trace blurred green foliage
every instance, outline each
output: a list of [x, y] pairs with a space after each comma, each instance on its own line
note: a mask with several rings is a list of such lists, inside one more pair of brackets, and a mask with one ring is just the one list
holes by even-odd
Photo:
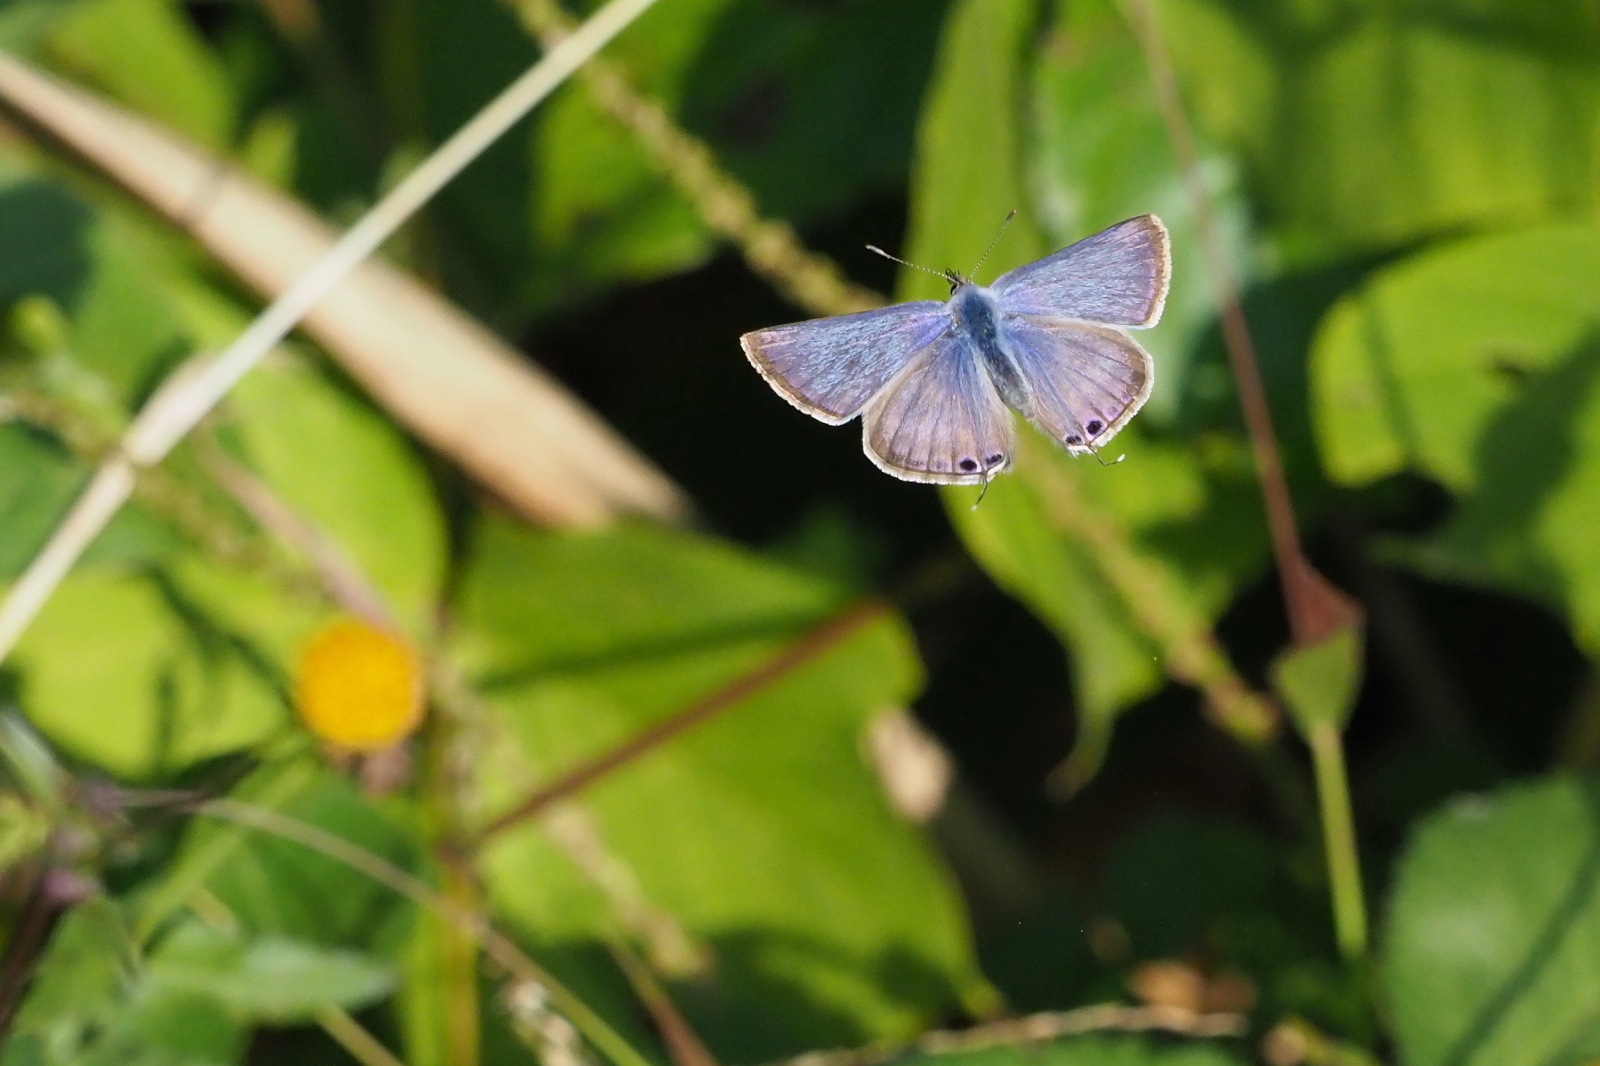
[[[1174, 285], [1162, 324], [1146, 336], [1159, 368], [1155, 395], [1105, 467], [1039, 449], [983, 498], [884, 485], [815, 489], [806, 439], [737, 358], [736, 332], [797, 311], [739, 287], [701, 212], [637, 139], [573, 83], [482, 158], [384, 252], [510, 339], [615, 330], [632, 362], [592, 368], [541, 350], [649, 451], [656, 428], [618, 395], [663, 394], [673, 471], [706, 507], [704, 529], [626, 523], [594, 534], [532, 529], [481, 498], [303, 341], [276, 350], [101, 536], [0, 670], [0, 1007], [12, 1011], [0, 1065], [339, 1062], [329, 1012], [350, 1012], [412, 1066], [562, 1060], [491, 963], [454, 967], [440, 916], [327, 854], [190, 811], [192, 799], [223, 794], [298, 819], [453, 893], [507, 933], [654, 1063], [673, 1053], [610, 951], [631, 944], [718, 1060], [752, 1064], [831, 1047], [908, 1041], [937, 1025], [1128, 998], [1142, 963], [1176, 960], [1200, 976], [1244, 975], [1246, 1040], [1090, 1036], [906, 1059], [950, 1065], [1223, 1066], [1284, 1018], [1304, 1018], [1360, 1053], [1411, 1066], [1590, 1062], [1599, 1052], [1600, 692], [1600, 289], [1600, 13], [1586, 0], [1156, 0], [1154, 8], [1193, 121], [1222, 260], [1243, 289], [1305, 533], [1370, 607], [1373, 649], [1351, 732], [1368, 893], [1382, 926], [1371, 966], [1341, 962], [1333, 943], [1308, 773], [1287, 741], [1247, 756], [1174, 728], [1203, 769], [1128, 786], [1161, 768], [1163, 707], [1193, 716], [1150, 612], [1216, 631], [1244, 681], [1261, 686], [1283, 643], [1258, 496], [1222, 353], [1200, 227], [1124, 7], [1109, 0], [662, 0], [607, 53], [775, 217], [867, 272], [854, 247], [905, 221], [904, 255], [933, 268], [969, 269], [1015, 207], [986, 277], [1138, 212], [1159, 212], [1174, 236]], [[151, 118], [343, 224], [540, 54], [513, 1], [14, 0], [0, 5], [0, 46]], [[235, 335], [255, 303], [185, 238], [41, 138], [8, 125], [0, 147], [0, 584], [22, 573], [114, 438], [173, 367]], [[431, 716], [394, 781], [316, 749], [291, 713], [297, 652], [334, 610], [307, 567], [216, 484], [218, 455], [252, 474], [375, 590], [432, 671]], [[1101, 777], [1067, 805], [1072, 833], [1037, 832], [1040, 782], [1068, 745], [1023, 734], [993, 675], [952, 697], [970, 724], [946, 731], [967, 779], [925, 826], [886, 795], [875, 729], [914, 701], [932, 718], [952, 661], [1001, 674], [1065, 669], [1071, 700], [1030, 689]], [[686, 733], [481, 842], [473, 832], [553, 778], [699, 705], [857, 603], [864, 587], [913, 593]], [[1410, 613], [1394, 589], [1476, 598], [1494, 621], [1462, 658], [1492, 676], [1529, 617], [1535, 680], [1508, 680], [1511, 724], [1456, 721], [1424, 632], [1457, 605]], [[882, 563], [899, 531], [861, 517], [881, 497], [958, 548], [1045, 627], [1054, 644], [1006, 646], [981, 616], [952, 637], [917, 611], [949, 590], [953, 549]], [[1097, 522], [1158, 578], [1155, 604], [1132, 602], [1080, 524]], [[748, 536], [715, 476], [726, 471], [798, 502]], [[1358, 682], [1345, 671], [1302, 697], [1342, 724]], [[985, 743], [1012, 730], [1022, 756], [984, 777]], [[689, 340], [630, 332], [664, 304]], [[906, 270], [896, 296], [941, 296], [943, 282]], [[712, 362], [750, 378], [751, 390], [720, 392]], [[1560, 670], [1587, 672], [1590, 694], [1573, 697]], [[716, 437], [772, 421], [770, 439]], [[719, 404], [769, 404], [743, 419]]]

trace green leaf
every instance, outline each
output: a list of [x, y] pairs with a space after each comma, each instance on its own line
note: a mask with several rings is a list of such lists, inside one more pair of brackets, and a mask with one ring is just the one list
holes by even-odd
[[[367, 949], [392, 946], [408, 910], [396, 892], [345, 864], [295, 842], [231, 823], [201, 818], [190, 827], [163, 884], [146, 902], [140, 925], [148, 931], [203, 887], [221, 901], [249, 935], [263, 939], [287, 938], [313, 945]], [[263, 768], [232, 791], [231, 798], [273, 810], [339, 837], [407, 870], [415, 863], [416, 845], [407, 834], [344, 779], [305, 756]]]
[[45, 813], [28, 804], [12, 792], [0, 792], [0, 869], [13, 869], [20, 862], [33, 856], [42, 848], [49, 836], [51, 824]]
[[0, 528], [6, 532], [0, 539], [0, 580], [7, 581], [16, 577], [33, 558], [67, 510], [82, 484], [82, 475], [70, 457], [50, 438], [18, 422], [0, 423]]
[[[1029, 47], [1038, 10], [1034, 0], [955, 0], [944, 22], [933, 76], [919, 122], [905, 258], [934, 270], [968, 271], [988, 247], [1010, 210], [1024, 208], [1023, 119], [1027, 85]], [[997, 273], [1035, 258], [1048, 250], [1030, 212], [1020, 210], [985, 267]], [[918, 270], [904, 269], [897, 290], [902, 299], [947, 298], [946, 283]]]
[[14, 1023], [17, 1034], [37, 1034], [50, 1049], [68, 1049], [86, 1042], [94, 1031], [114, 1014], [136, 967], [136, 955], [121, 908], [113, 900], [96, 895], [71, 908], [58, 922]]
[[446, 560], [443, 523], [426, 474], [405, 439], [380, 414], [303, 363], [286, 360], [256, 369], [233, 390], [228, 401], [228, 424], [250, 462], [282, 500], [331, 540], [382, 595], [408, 631], [418, 636], [430, 623]]
[[1240, 0], [1162, 0], [1159, 9], [1165, 38], [1201, 124], [1246, 153], [1270, 218], [1295, 250], [1320, 256], [1354, 247], [1395, 244], [1432, 232], [1594, 208], [1595, 186], [1590, 162], [1598, 148], [1597, 95], [1600, 91], [1600, 28], [1589, 5], [1579, 0], [1530, 5], [1513, 0], [1398, 4], [1351, 4], [1333, 0], [1277, 5]]
[[1408, 549], [1406, 559], [1441, 576], [1499, 585], [1544, 599], [1567, 612], [1581, 644], [1600, 649], [1600, 559], [1592, 549], [1594, 523], [1600, 519], [1600, 333], [1600, 297], [1586, 280], [1600, 270], [1600, 232], [1586, 225], [1542, 226], [1477, 237], [1420, 253], [1375, 274], [1365, 288], [1341, 301], [1325, 319], [1312, 351], [1313, 396], [1319, 442], [1330, 474], [1348, 484], [1361, 484], [1408, 469], [1439, 481], [1462, 497], [1462, 503], [1441, 533]]
[[322, 1008], [357, 1009], [388, 995], [395, 980], [390, 968], [368, 956], [350, 951], [321, 948], [293, 939], [273, 937], [244, 941], [190, 920], [167, 935], [149, 957], [144, 980], [161, 992], [210, 997], [221, 1002], [240, 1020], [276, 1024], [312, 1021]]
[[17, 647], [13, 661], [23, 677], [22, 705], [30, 720], [53, 741], [78, 756], [124, 778], [147, 778], [172, 773], [195, 761], [253, 744], [281, 728], [287, 716], [279, 684], [239, 635], [196, 612], [171, 575], [133, 573], [102, 566], [80, 570], [61, 584]]
[[146, 986], [138, 988], [125, 1009], [117, 1013], [83, 1056], [72, 1061], [75, 1066], [230, 1066], [240, 1061], [246, 1049], [247, 1035], [221, 1002], [206, 993], [153, 989]]
[[[1155, 387], [1141, 419], [1169, 424], [1186, 390], [1189, 363], [1200, 334], [1215, 318], [1216, 297], [1191, 200], [1159, 112], [1142, 52], [1115, 4], [1105, 0], [1061, 4], [1055, 26], [1040, 42], [1034, 72], [1033, 100], [1037, 129], [1031, 145], [1028, 171], [1032, 208], [1052, 247], [1061, 247], [1124, 219], [1151, 211], [1161, 216], [1171, 235], [1172, 281], [1160, 325], [1137, 336], [1156, 362]], [[1229, 258], [1235, 282], [1242, 285], [1250, 278], [1248, 211], [1233, 158], [1202, 144], [1201, 171], [1211, 201], [1214, 229]]]
[[[721, 1055], [749, 1060], [878, 1035], [908, 1035], [945, 1010], [977, 981], [959, 906], [945, 874], [916, 834], [894, 816], [861, 755], [861, 730], [875, 711], [903, 704], [915, 691], [919, 671], [903, 626], [886, 618], [857, 631], [830, 650], [584, 792], [590, 829], [546, 838], [532, 824], [504, 834], [484, 852], [484, 875], [499, 909], [531, 938], [577, 944], [614, 929], [613, 899], [705, 945], [712, 968], [679, 989], [680, 1003]], [[842, 606], [836, 589], [705, 539], [639, 528], [585, 536], [526, 533], [494, 521], [482, 529], [462, 591], [463, 655], [499, 715], [506, 742], [491, 742], [480, 782], [488, 811], [504, 809], [542, 777], [597, 754], [740, 677]], [[651, 946], [672, 945], [671, 932]]]
[[1219, 439], [1201, 447], [1157, 440], [1135, 428], [1124, 432], [1115, 443], [1127, 461], [1103, 467], [1062, 453], [1040, 436], [1029, 439], [1019, 471], [996, 480], [976, 508], [972, 490], [946, 490], [946, 512], [967, 547], [1001, 587], [1024, 603], [1059, 636], [1070, 652], [1079, 731], [1074, 753], [1075, 779], [1097, 767], [1117, 713], [1160, 688], [1164, 681], [1159, 648], [1133, 617], [1132, 606], [1109, 580], [1099, 556], [1077, 535], [1065, 512], [1075, 512], [1078, 521], [1108, 526], [1129, 541], [1129, 550], [1162, 577], [1160, 611], [1207, 625], [1224, 609], [1240, 582], [1255, 571], [1263, 554], [1263, 535], [1249, 472], [1238, 449]]
[[[112, 420], [107, 432], [113, 432], [168, 368], [190, 352], [187, 330], [172, 306], [169, 289], [182, 267], [182, 255], [172, 237], [156, 229], [151, 222], [119, 209], [92, 207], [57, 184], [23, 173], [0, 176], [0, 241], [18, 250], [0, 270], [0, 306], [11, 305], [28, 295], [46, 298], [68, 321], [60, 336], [49, 336], [50, 348], [29, 352], [45, 371], [40, 385], [71, 401], [74, 407]], [[18, 309], [22, 317], [9, 322], [12, 339], [26, 350], [46, 338], [29, 324], [42, 308]]]
[[1600, 783], [1587, 777], [1558, 776], [1455, 802], [1420, 825], [1401, 860], [1390, 902], [1382, 974], [1396, 1041], [1404, 1066], [1514, 1066], [1589, 1062], [1600, 1053]]
[[[52, 183], [19, 174], [6, 173], [0, 180], [0, 242], [13, 251], [0, 262], [0, 303], [7, 307], [26, 294], [45, 294], [60, 306], [72, 306], [92, 270], [92, 255], [89, 245], [93, 216], [81, 201]], [[10, 158], [0, 155], [8, 172], [12, 169]]]
[[1363, 671], [1362, 629], [1358, 626], [1347, 626], [1313, 645], [1292, 648], [1279, 655], [1271, 665], [1273, 684], [1290, 716], [1303, 735], [1308, 735], [1319, 726], [1330, 725], [1342, 733], [1359, 693]]
[[48, 1066], [175, 1066], [224, 1066], [239, 1061], [245, 1037], [225, 1007], [208, 989], [185, 990], [152, 982], [140, 962], [119, 904], [96, 896], [72, 908], [60, 922], [41, 961], [0, 1061]]
[[46, 54], [65, 71], [94, 84], [118, 100], [212, 149], [224, 147], [232, 134], [234, 105], [231, 90], [220, 64], [185, 17], [181, 6], [172, 0], [87, 0], [74, 6], [72, 13], [55, 24], [45, 43]]

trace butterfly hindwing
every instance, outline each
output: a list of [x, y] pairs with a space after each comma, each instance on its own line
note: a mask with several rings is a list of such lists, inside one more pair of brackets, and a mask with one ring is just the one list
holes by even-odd
[[942, 302], [918, 301], [859, 313], [812, 320], [754, 331], [741, 336], [741, 344], [749, 360], [775, 390], [797, 408], [829, 424], [841, 424], [856, 416], [910, 360], [949, 327], [949, 317]]
[[1025, 386], [1029, 409], [1019, 411], [1067, 450], [1081, 453], [1104, 445], [1142, 407], [1153, 385], [1154, 364], [1147, 352], [1121, 329], [1086, 322], [1021, 314], [1002, 314], [1002, 326], [1008, 351]]
[[1167, 230], [1155, 215], [1143, 215], [1119, 223], [1042, 259], [1017, 268], [1001, 276], [991, 287], [1007, 311], [1056, 318], [1070, 318], [1134, 328], [1152, 326], [1160, 317], [1170, 277], [1170, 256]]
[[918, 354], [865, 411], [864, 450], [882, 470], [904, 480], [953, 484], [978, 484], [1009, 467], [1015, 440], [1011, 416], [969, 344], [947, 332]]

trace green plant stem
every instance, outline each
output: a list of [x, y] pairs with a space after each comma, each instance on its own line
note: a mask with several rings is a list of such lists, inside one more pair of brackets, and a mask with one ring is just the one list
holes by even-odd
[[1367, 944], [1367, 919], [1356, 845], [1349, 789], [1340, 733], [1332, 724], [1319, 724], [1307, 735], [1312, 756], [1320, 808], [1327, 867], [1329, 871], [1336, 937], [1340, 951], [1347, 959], [1356, 960], [1365, 956]]
[[596, 1013], [587, 1004], [524, 954], [509, 937], [498, 931], [483, 915], [465, 910], [420, 879], [375, 854], [321, 828], [273, 810], [224, 798], [196, 806], [195, 813], [255, 829], [315, 850], [362, 873], [431, 912], [473, 939], [513, 979], [541, 986], [548, 994], [550, 1003], [595, 1047], [616, 1066], [654, 1066]]
[[326, 1007], [317, 1012], [318, 1025], [353, 1058], [364, 1066], [406, 1066], [403, 1062], [392, 1053], [345, 1011], [334, 1007]]

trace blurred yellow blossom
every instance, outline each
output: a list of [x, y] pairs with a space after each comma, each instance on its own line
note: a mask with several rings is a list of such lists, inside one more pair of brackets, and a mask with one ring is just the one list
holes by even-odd
[[325, 627], [303, 647], [295, 682], [295, 705], [302, 720], [315, 735], [334, 747], [353, 752], [370, 752], [390, 747], [410, 734], [420, 721], [422, 709], [422, 677], [417, 655], [399, 636], [355, 619], [343, 618]]

